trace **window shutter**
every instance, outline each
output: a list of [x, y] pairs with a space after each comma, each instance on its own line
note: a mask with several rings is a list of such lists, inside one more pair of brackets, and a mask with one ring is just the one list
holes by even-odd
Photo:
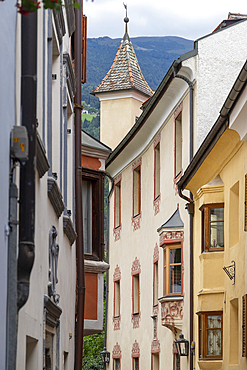
[[82, 83], [86, 83], [86, 65], [87, 47], [87, 17], [84, 15], [82, 15], [82, 48], [81, 67], [81, 81]]
[[246, 324], [247, 326], [246, 317], [247, 299], [247, 295], [245, 294], [242, 298], [242, 355], [243, 357], [247, 357], [247, 353], [246, 342], [247, 329]]
[[245, 205], [244, 209], [245, 209], [244, 225], [244, 231], [247, 231], [247, 175], [245, 175]]

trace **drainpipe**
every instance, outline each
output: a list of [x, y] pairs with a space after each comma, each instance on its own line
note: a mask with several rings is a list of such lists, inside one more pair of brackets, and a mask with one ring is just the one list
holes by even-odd
[[[186, 205], [186, 209], [187, 209], [190, 217], [189, 220], [190, 245], [190, 343], [191, 347], [190, 354], [190, 370], [193, 370], [193, 362], [194, 350], [191, 349], [194, 348], [194, 335], [193, 330], [194, 332], [194, 310], [193, 287], [194, 275], [193, 252], [193, 235], [194, 213], [194, 203], [192, 199], [193, 197], [190, 192], [190, 198], [181, 193], [183, 192], [181, 190], [179, 187], [178, 192], [180, 197], [188, 202]], [[193, 83], [186, 77], [179, 74], [178, 75], [174, 67], [173, 73], [175, 78], [179, 78], [183, 80], [188, 84], [190, 91], [190, 124], [189, 129], [190, 127], [189, 146], [189, 159], [191, 163], [193, 155], [194, 138], [193, 127], [194, 126], [193, 121]]]
[[83, 350], [84, 313], [85, 291], [84, 260], [83, 229], [82, 197], [82, 185], [81, 162], [81, 112], [82, 108], [81, 101], [81, 62], [82, 46], [81, 42], [82, 28], [81, 19], [83, 0], [78, 0], [81, 10], [75, 9], [75, 24], [76, 24], [74, 41], [75, 59], [75, 64], [76, 92], [74, 100], [75, 126], [75, 223], [77, 235], [76, 246], [77, 276], [77, 313], [76, 332], [75, 355], [75, 370], [82, 370]]
[[21, 109], [22, 125], [27, 128], [29, 144], [29, 159], [21, 165], [20, 174], [20, 193], [19, 216], [19, 245], [17, 269], [17, 306], [18, 312], [21, 307], [25, 305], [29, 295], [30, 280], [30, 276], [34, 261], [35, 251], [34, 239], [35, 235], [35, 183], [36, 161], [36, 99], [37, 93], [36, 89], [37, 71], [37, 12], [30, 13], [28, 17], [22, 16], [21, 19]]
[[[106, 172], [106, 176], [110, 179], [111, 183], [111, 188], [107, 196], [107, 232], [106, 251], [106, 261], [108, 265], [109, 263], [109, 225], [110, 197], [113, 191], [114, 187], [114, 181], [110, 174]], [[109, 270], [107, 270], [106, 273], [106, 294], [105, 313], [105, 326], [104, 345], [104, 351], [106, 351], [107, 345], [107, 337], [108, 311], [108, 304], [109, 284]], [[106, 370], [106, 365], [104, 362], [104, 370]]]

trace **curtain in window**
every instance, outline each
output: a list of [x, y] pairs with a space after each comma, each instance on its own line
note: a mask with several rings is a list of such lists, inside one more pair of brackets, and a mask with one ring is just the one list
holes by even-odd
[[207, 355], [214, 356], [221, 356], [221, 318], [220, 314], [215, 316], [208, 316], [207, 319]]

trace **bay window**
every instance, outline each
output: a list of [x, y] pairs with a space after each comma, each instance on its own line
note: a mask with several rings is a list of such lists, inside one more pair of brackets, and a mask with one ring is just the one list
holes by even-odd
[[181, 243], [166, 243], [164, 249], [164, 296], [169, 295], [181, 295], [182, 291], [182, 285], [181, 262]]

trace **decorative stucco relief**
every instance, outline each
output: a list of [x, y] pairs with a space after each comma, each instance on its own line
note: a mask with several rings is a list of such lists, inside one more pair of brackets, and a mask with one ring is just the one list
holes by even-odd
[[184, 304], [183, 300], [172, 300], [172, 297], [170, 301], [165, 301], [161, 302], [161, 315], [162, 325], [167, 327], [168, 328], [175, 334], [177, 333], [177, 330], [181, 330], [182, 328], [183, 314], [183, 310]]
[[157, 242], [154, 249], [153, 257], [153, 261], [154, 263], [159, 260], [159, 250]]
[[132, 319], [131, 321], [133, 325], [133, 329], [139, 328], [140, 318], [141, 318], [141, 314], [140, 312], [137, 314], [132, 314]]
[[113, 348], [112, 353], [112, 357], [115, 358], [121, 358], [121, 349], [119, 344], [118, 343], [117, 341]]
[[141, 272], [141, 267], [139, 259], [136, 256], [135, 259], [132, 265], [131, 269], [131, 273], [132, 275], [137, 274]]
[[140, 355], [140, 350], [138, 342], [135, 340], [134, 344], [133, 342], [132, 351], [132, 357], [139, 357]]
[[160, 246], [167, 240], [179, 240], [184, 239], [184, 232], [182, 231], [169, 231], [162, 233], [160, 236]]
[[160, 195], [153, 201], [154, 215], [157, 215], [160, 211], [160, 205], [161, 199], [161, 195]]
[[151, 353], [159, 353], [160, 351], [160, 343], [158, 339], [154, 339], [152, 342], [151, 347]]
[[115, 242], [119, 240], [120, 240], [122, 225], [118, 226], [118, 227], [113, 229], [113, 233]]
[[140, 229], [141, 213], [140, 214], [134, 217], [132, 217], [132, 221], [133, 231], [135, 231], [139, 229]]
[[120, 330], [121, 315], [117, 317], [113, 317], [113, 327], [114, 331], [116, 330]]

